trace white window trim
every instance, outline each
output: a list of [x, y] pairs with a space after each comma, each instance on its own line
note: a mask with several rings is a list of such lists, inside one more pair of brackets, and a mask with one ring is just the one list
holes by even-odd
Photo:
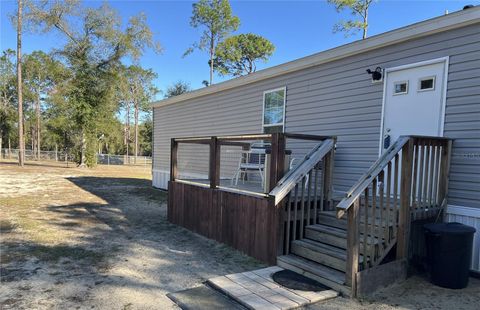
[[[393, 82], [394, 85], [393, 90], [393, 94], [394, 96], [399, 95], [403, 95], [408, 94], [409, 88], [409, 81], [407, 80], [403, 80], [405, 81], [399, 81]], [[404, 92], [396, 92], [396, 85], [401, 84], [402, 84], [405, 83], [406, 85], [406, 91]]]
[[[423, 92], [430, 91], [434, 91], [435, 89], [436, 80], [436, 76], [434, 74], [433, 76], [429, 76], [423, 77], [418, 79], [417, 92]], [[423, 80], [427, 80], [429, 79], [433, 79], [433, 87], [431, 88], [421, 89], [421, 83]]]
[[[287, 92], [286, 94], [287, 89], [285, 85], [284, 87], [281, 87], [273, 89], [268, 90], [263, 92], [262, 107], [262, 132], [264, 132], [264, 128], [269, 127], [282, 126], [282, 132], [286, 131], [285, 130], [285, 126], [286, 108], [286, 100]], [[281, 123], [271, 124], [266, 124], [264, 123], [265, 105], [265, 98], [266, 94], [278, 91], [283, 89], [284, 93], [283, 112], [283, 116], [282, 121]]]

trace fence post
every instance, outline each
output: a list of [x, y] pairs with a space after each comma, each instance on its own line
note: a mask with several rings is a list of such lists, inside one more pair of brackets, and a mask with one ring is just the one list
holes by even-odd
[[215, 188], [219, 185], [220, 177], [220, 145], [218, 141], [217, 137], [211, 137], [210, 145], [209, 168], [209, 172], [210, 188]]
[[400, 205], [398, 221], [397, 240], [397, 251], [396, 253], [397, 259], [402, 259], [407, 257], [408, 253], [408, 248], [410, 224], [410, 207], [412, 178], [412, 174], [414, 139], [410, 138], [408, 142], [402, 149], [401, 169], [400, 190]]

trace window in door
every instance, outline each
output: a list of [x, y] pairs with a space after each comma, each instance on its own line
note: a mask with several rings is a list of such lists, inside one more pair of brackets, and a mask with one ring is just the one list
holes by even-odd
[[435, 76], [432, 76], [428, 77], [420, 78], [418, 84], [418, 90], [419, 92], [426, 91], [431, 91], [435, 89]]
[[286, 91], [286, 87], [280, 88], [264, 92], [263, 101], [263, 124], [262, 122], [263, 132], [266, 133], [283, 132], [284, 130], [285, 113]]
[[407, 94], [408, 92], [408, 81], [397, 81], [399, 82], [394, 82], [394, 95], [398, 95]]

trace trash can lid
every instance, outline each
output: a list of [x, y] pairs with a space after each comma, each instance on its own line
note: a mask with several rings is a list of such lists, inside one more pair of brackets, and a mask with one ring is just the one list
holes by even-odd
[[476, 231], [477, 230], [473, 227], [465, 225], [461, 223], [455, 222], [451, 222], [449, 223], [432, 223], [426, 224], [424, 225], [424, 229], [433, 233], [455, 234], [458, 234], [475, 233]]

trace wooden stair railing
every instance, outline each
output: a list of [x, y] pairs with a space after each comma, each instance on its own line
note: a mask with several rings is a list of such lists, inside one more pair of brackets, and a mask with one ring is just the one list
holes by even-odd
[[325, 206], [325, 202], [330, 201], [332, 190], [332, 176], [334, 152], [336, 137], [329, 137], [324, 140], [313, 148], [296, 167], [292, 169], [281, 178], [277, 183], [276, 187], [271, 190], [269, 194], [274, 200], [275, 206], [285, 208], [284, 213], [285, 231], [282, 230], [284, 237], [283, 254], [289, 254], [292, 241], [303, 238], [305, 227], [316, 223], [318, 212], [324, 210]]
[[[447, 138], [437, 137], [402, 136], [385, 151], [382, 155], [348, 192], [346, 197], [336, 206], [338, 219], [347, 214], [347, 265], [345, 283], [352, 288], [352, 296], [356, 296], [357, 276], [360, 270], [364, 270], [380, 265], [396, 244], [396, 253], [395, 260], [400, 260], [407, 257], [410, 223], [412, 219], [424, 218], [438, 216], [446, 204], [448, 185], [452, 140]], [[367, 246], [375, 243], [379, 244], [376, 246]]]

